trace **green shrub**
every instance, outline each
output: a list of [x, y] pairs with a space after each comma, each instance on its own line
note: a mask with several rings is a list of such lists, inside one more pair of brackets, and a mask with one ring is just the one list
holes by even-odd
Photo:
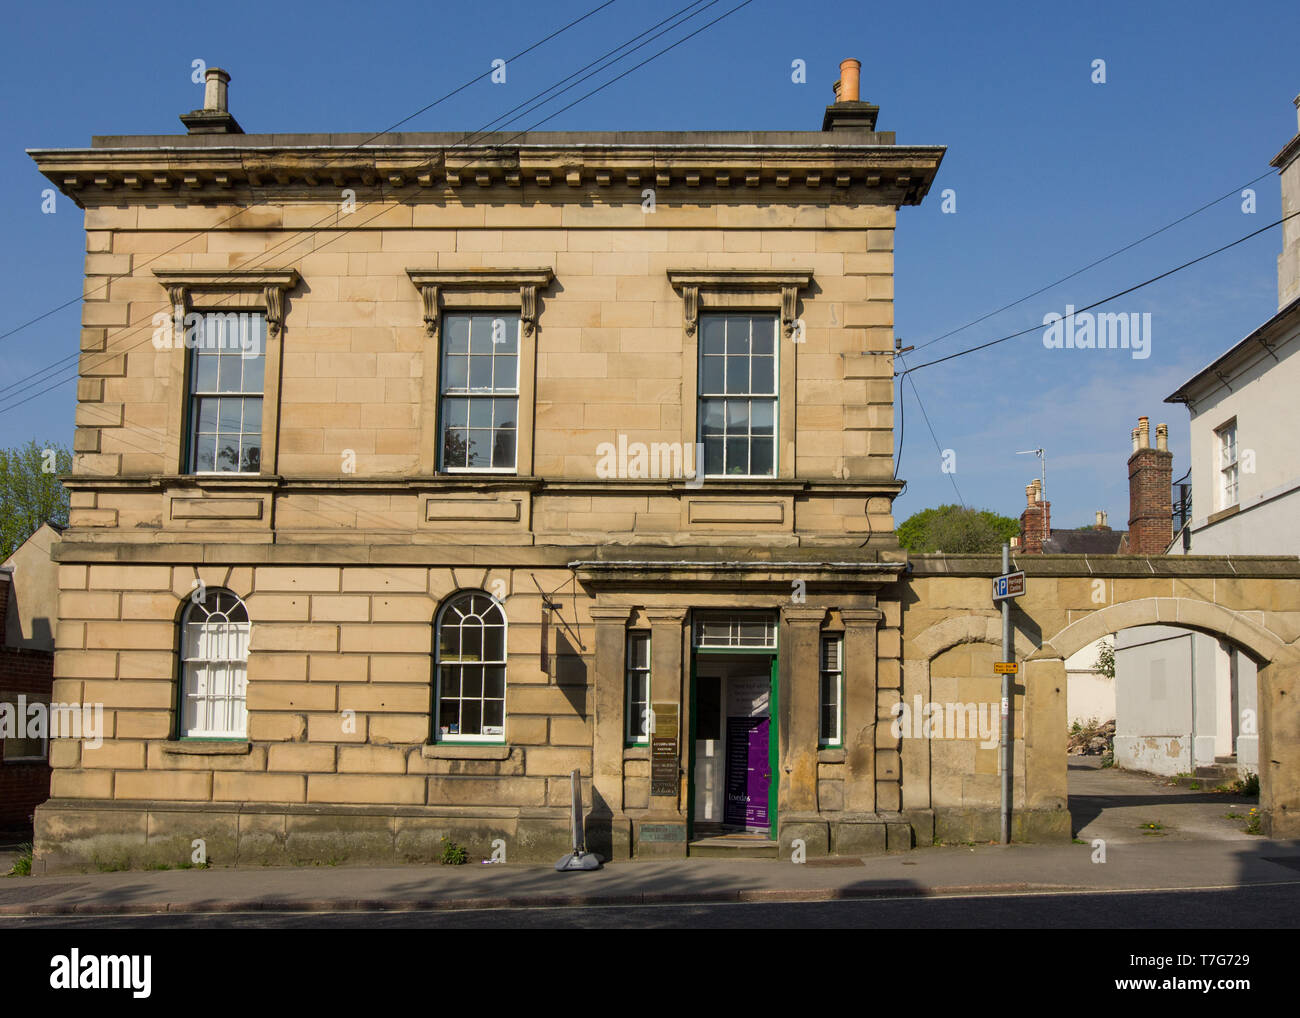
[[468, 853], [466, 849], [445, 836], [441, 838], [442, 846], [440, 861], [442, 865], [461, 865], [468, 862]]
[[20, 853], [7, 876], [31, 876], [33, 857], [33, 847], [31, 843], [24, 843], [20, 848]]

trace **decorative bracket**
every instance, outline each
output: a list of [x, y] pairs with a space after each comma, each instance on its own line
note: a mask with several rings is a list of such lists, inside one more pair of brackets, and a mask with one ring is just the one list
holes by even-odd
[[193, 294], [198, 293], [226, 296], [237, 294], [259, 294], [264, 305], [268, 336], [273, 337], [280, 335], [284, 322], [284, 294], [298, 285], [301, 277], [295, 269], [278, 270], [198, 269], [173, 270], [155, 269], [154, 274], [166, 291], [173, 308], [189, 308]]
[[793, 337], [795, 332], [795, 315], [798, 292], [798, 287], [794, 285], [782, 285], [781, 290], [781, 316], [784, 336], [788, 339]]
[[427, 283], [420, 286], [423, 308], [423, 319], [426, 329], [426, 333], [436, 341], [439, 337], [439, 287], [435, 284]]
[[408, 276], [420, 292], [423, 305], [423, 319], [428, 335], [437, 341], [439, 335], [440, 309], [448, 291], [468, 295], [467, 307], [505, 307], [518, 303], [524, 336], [533, 336], [538, 318], [537, 300], [538, 292], [548, 286], [554, 278], [554, 271], [548, 267], [527, 269], [407, 269]]
[[695, 285], [687, 285], [682, 287], [686, 328], [686, 332], [689, 337], [695, 335], [698, 322], [699, 287]]
[[[740, 293], [753, 295], [753, 306], [765, 308], [779, 308], [783, 331], [786, 338], [792, 338], [796, 330], [796, 311], [799, 291], [809, 287], [812, 280], [812, 269], [753, 270], [735, 269], [698, 270], [694, 269], [669, 269], [669, 283], [683, 295], [686, 335], [695, 336], [702, 294], [706, 305], [711, 295]], [[715, 306], [736, 306], [731, 302], [719, 303]]]
[[165, 286], [168, 294], [170, 303], [173, 310], [179, 310], [181, 314], [184, 314], [188, 306], [188, 295], [186, 287], [180, 284], [172, 283]]

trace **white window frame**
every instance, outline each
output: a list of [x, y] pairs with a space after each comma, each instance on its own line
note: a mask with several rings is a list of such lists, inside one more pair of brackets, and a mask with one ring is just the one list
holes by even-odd
[[[842, 633], [824, 633], [821, 638], [819, 646], [819, 746], [826, 748], [843, 748], [844, 713], [844, 642]], [[833, 677], [836, 713], [834, 734], [829, 738], [825, 733], [823, 727], [826, 705], [826, 685], [828, 677]], [[836, 667], [832, 669], [828, 668], [826, 651], [827, 645], [833, 645], [836, 650]]]
[[[247, 668], [251, 621], [244, 601], [231, 591], [223, 588], [205, 589], [200, 600], [190, 599], [182, 613], [180, 650], [181, 668], [177, 731], [180, 739], [247, 739]], [[213, 708], [221, 700], [228, 704], [225, 727], [214, 726]], [[225, 656], [213, 656], [210, 648], [214, 641]], [[235, 603], [227, 608], [220, 605], [219, 600], [226, 596]], [[209, 645], [204, 657], [193, 654], [205, 645]], [[193, 617], [199, 612], [207, 612], [200, 620]], [[206, 705], [206, 712], [200, 709], [200, 704]]]
[[[437, 414], [438, 415], [436, 460], [438, 472], [446, 474], [494, 474], [517, 475], [520, 455], [521, 411], [520, 379], [522, 367], [524, 336], [524, 318], [518, 310], [471, 309], [443, 311], [441, 324], [442, 346], [440, 353]], [[511, 389], [498, 389], [494, 386], [488, 391], [474, 391], [467, 383], [463, 390], [449, 391], [446, 382], [448, 319], [462, 317], [470, 320], [470, 339], [472, 344], [474, 318], [498, 318], [504, 316], [515, 318], [515, 375]], [[513, 398], [516, 407], [514, 434], [514, 461], [510, 467], [475, 466], [450, 467], [445, 464], [445, 435], [447, 428], [445, 416], [445, 402], [457, 398], [469, 400]]]
[[[707, 473], [704, 459], [697, 467], [705, 478], [740, 480], [771, 480], [780, 477], [781, 348], [782, 333], [780, 315], [775, 313], [739, 310], [718, 309], [699, 313], [699, 339], [697, 355], [696, 418], [696, 442], [699, 448], [704, 449], [704, 416], [702, 408], [705, 400], [748, 400], [750, 407], [749, 423], [747, 433], [749, 444], [749, 461], [753, 460], [752, 407], [755, 400], [772, 400], [772, 465], [770, 474], [755, 474]], [[751, 319], [751, 323], [760, 319], [770, 319], [773, 326], [773, 370], [772, 393], [755, 394], [751, 391], [743, 395], [726, 393], [725, 362], [724, 358], [723, 394], [703, 392], [705, 350], [703, 336], [706, 320], [731, 317]], [[750, 388], [752, 391], [752, 362], [753, 354], [751, 349], [751, 377]], [[723, 443], [725, 464], [726, 437]]]
[[1240, 479], [1237, 428], [1237, 422], [1235, 418], [1215, 430], [1217, 445], [1219, 510], [1226, 510], [1240, 503], [1239, 483]]
[[[502, 603], [490, 594], [478, 589], [457, 590], [441, 607], [436, 618], [434, 637], [434, 689], [432, 726], [435, 743], [461, 743], [502, 744], [506, 742], [506, 694], [508, 690], [508, 663], [509, 623]], [[486, 668], [499, 666], [503, 672], [502, 697], [502, 720], [499, 733], [481, 733], [445, 732], [441, 731], [442, 693], [442, 667], [448, 664]], [[500, 660], [463, 660], [463, 642], [461, 642], [462, 654], [450, 662], [442, 658], [442, 634], [447, 614], [460, 602], [469, 601], [475, 597], [482, 597], [490, 603], [490, 609], [499, 615], [502, 631], [502, 654]], [[480, 713], [480, 729], [498, 726], [484, 726]], [[488, 698], [480, 694], [480, 704]], [[481, 621], [485, 616], [481, 614], [476, 616]], [[457, 700], [468, 699], [458, 695]]]
[[[268, 321], [265, 313], [254, 309], [214, 310], [195, 310], [203, 319], [203, 339], [187, 352], [186, 379], [187, 458], [186, 473], [192, 476], [259, 476], [265, 468], [266, 434], [268, 351]], [[257, 470], [197, 470], [199, 411], [199, 400], [237, 399], [243, 401], [257, 399], [260, 407], [259, 424], [257, 431], [259, 457]], [[260, 392], [243, 391], [242, 383], [240, 392], [224, 392], [219, 389], [196, 391], [199, 353], [204, 352], [209, 339], [209, 325], [229, 314], [239, 314], [240, 333], [231, 350], [222, 327], [215, 344], [222, 358], [229, 356], [245, 357], [247, 328], [254, 318], [258, 319], [260, 332], [257, 342], [257, 351], [262, 361], [263, 373]], [[243, 427], [243, 411], [241, 407], [240, 450], [242, 455], [244, 437], [254, 432], [246, 432]]]
[[[626, 639], [625, 664], [625, 715], [625, 742], [629, 745], [648, 745], [650, 740], [649, 723], [651, 680], [651, 634], [649, 630], [628, 629]], [[634, 647], [642, 644], [645, 648], [645, 666], [638, 664], [634, 658]]]
[[[777, 651], [778, 618], [775, 612], [762, 611], [756, 612], [732, 612], [703, 611], [694, 613], [692, 629], [693, 646], [697, 649], [723, 649]], [[763, 641], [759, 643], [746, 642], [749, 638], [743, 635], [741, 627], [761, 624], [765, 627]], [[704, 630], [706, 625], [716, 626], [724, 623], [727, 627], [727, 634], [720, 638], [715, 635], [706, 636]]]

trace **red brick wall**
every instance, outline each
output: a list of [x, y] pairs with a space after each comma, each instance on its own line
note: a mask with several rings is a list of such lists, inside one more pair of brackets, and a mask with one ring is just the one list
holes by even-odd
[[7, 608], [11, 586], [11, 582], [7, 574], [0, 574], [0, 647], [5, 646], [7, 637]]
[[[6, 762], [0, 758], [0, 830], [18, 830], [28, 827], [33, 809], [49, 797], [51, 771], [46, 761], [22, 762]], [[22, 694], [32, 701], [38, 700], [48, 703], [52, 692], [53, 654], [47, 652], [0, 646], [0, 689], [6, 696]], [[8, 584], [0, 584], [0, 589], [6, 588]]]
[[1137, 449], [1129, 459], [1130, 517], [1128, 527], [1128, 554], [1163, 555], [1172, 539], [1172, 452], [1149, 447]]
[[1050, 524], [1050, 502], [1040, 501], [1028, 506], [1020, 518], [1020, 551], [1027, 554], [1042, 554], [1042, 543]]

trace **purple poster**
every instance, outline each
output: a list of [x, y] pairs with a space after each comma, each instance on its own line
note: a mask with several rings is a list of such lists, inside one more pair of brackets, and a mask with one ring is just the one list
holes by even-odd
[[727, 775], [723, 822], [730, 825], [764, 828], [768, 827], [769, 759], [769, 719], [765, 717], [729, 717], [727, 731]]

